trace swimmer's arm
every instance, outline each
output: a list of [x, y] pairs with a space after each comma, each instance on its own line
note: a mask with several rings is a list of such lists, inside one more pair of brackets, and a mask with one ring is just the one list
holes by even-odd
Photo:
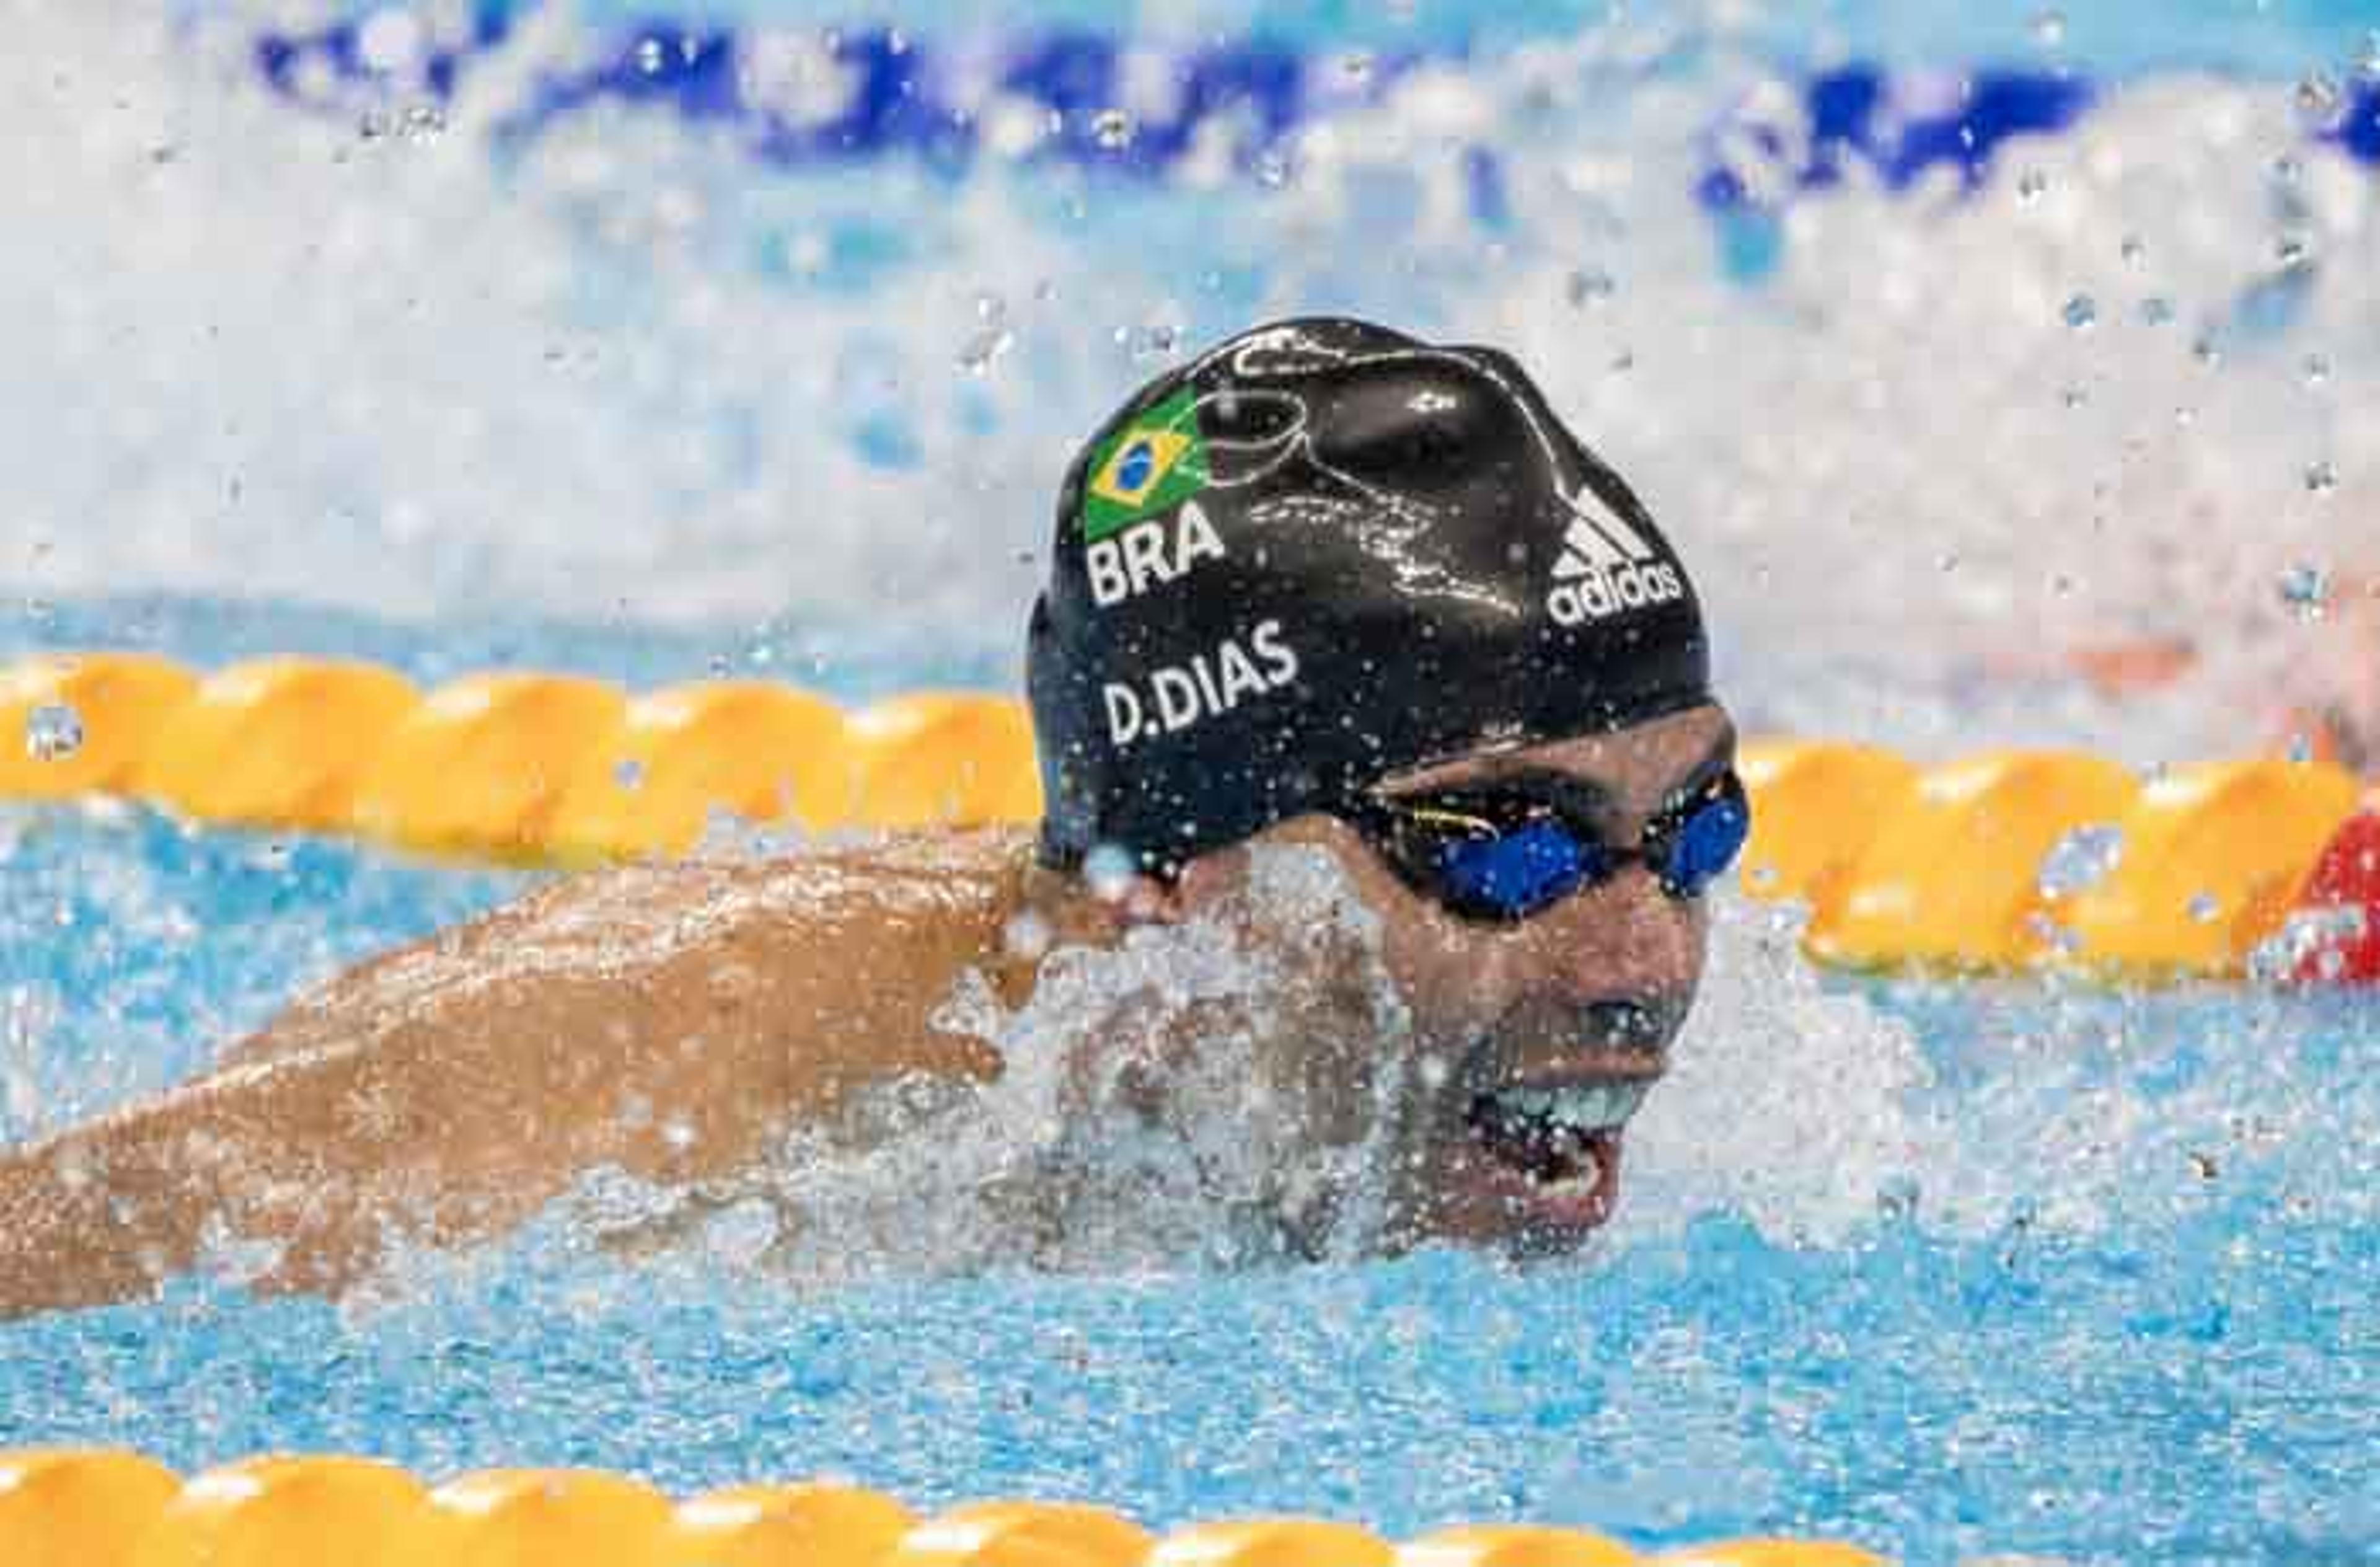
[[552, 1195], [570, 1162], [570, 1142], [595, 1152], [561, 1106], [532, 1107], [523, 1093], [532, 1052], [451, 1050], [427, 1059], [427, 1034], [284, 1057], [268, 1064], [232, 1068], [0, 1159], [0, 1315], [93, 1305], [141, 1295], [195, 1263], [208, 1241], [261, 1242], [272, 1251], [260, 1281], [269, 1286], [336, 1291], [368, 1269], [397, 1230], [448, 1245], [498, 1233]]
[[908, 1071], [989, 1077], [999, 1064], [987, 1045], [925, 1026], [925, 1014], [974, 949], [967, 920], [906, 920], [870, 941], [867, 899], [809, 919], [743, 896], [761, 873], [716, 869], [589, 878], [350, 975], [238, 1050], [212, 1075], [0, 1159], [0, 1316], [130, 1298], [191, 1266], [214, 1237], [280, 1248], [258, 1281], [266, 1287], [337, 1292], [370, 1271], [394, 1240], [457, 1246], [504, 1233], [591, 1170], [608, 1165], [661, 1184], [707, 1179], [755, 1162], [790, 1127], [829, 1112], [852, 1089]]

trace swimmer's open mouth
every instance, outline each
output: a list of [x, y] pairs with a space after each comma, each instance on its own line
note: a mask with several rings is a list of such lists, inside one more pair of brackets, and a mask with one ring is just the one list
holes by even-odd
[[1651, 1078], [1591, 1080], [1546, 1087], [1516, 1087], [1473, 1095], [1466, 1118], [1471, 1136], [1490, 1158], [1542, 1187], [1601, 1185], [1616, 1165], [1620, 1133], [1650, 1091]]

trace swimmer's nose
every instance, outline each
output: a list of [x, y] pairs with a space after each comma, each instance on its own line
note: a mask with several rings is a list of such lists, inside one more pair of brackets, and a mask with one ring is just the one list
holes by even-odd
[[1543, 947], [1537, 955], [1581, 1004], [1613, 995], [1668, 994], [1692, 990], [1701, 969], [1706, 925], [1697, 905], [1673, 898], [1661, 889], [1658, 878], [1642, 867], [1630, 867], [1605, 885], [1590, 889], [1541, 917]]

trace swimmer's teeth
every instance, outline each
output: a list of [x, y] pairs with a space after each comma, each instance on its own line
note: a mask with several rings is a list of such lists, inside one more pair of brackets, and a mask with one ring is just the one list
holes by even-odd
[[1608, 1149], [1603, 1139], [1615, 1136], [1649, 1091], [1650, 1083], [1633, 1080], [1551, 1088], [1517, 1087], [1482, 1095], [1472, 1104], [1471, 1128], [1498, 1160], [1519, 1170], [1549, 1194], [1590, 1191], [1604, 1179]]
[[1505, 1112], [1543, 1120], [1563, 1129], [1587, 1133], [1621, 1126], [1641, 1105], [1651, 1085], [1642, 1082], [1619, 1082], [1547, 1090], [1520, 1088], [1494, 1096]]

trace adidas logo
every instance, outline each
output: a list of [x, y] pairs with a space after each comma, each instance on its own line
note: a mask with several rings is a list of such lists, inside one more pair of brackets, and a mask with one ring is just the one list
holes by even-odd
[[1582, 486], [1565, 500], [1572, 514], [1554, 571], [1556, 584], [1547, 599], [1548, 611], [1559, 625], [1573, 627], [1633, 610], [1683, 598], [1684, 585], [1675, 566], [1663, 559], [1643, 536], [1609, 508], [1601, 505], [1589, 489]]

